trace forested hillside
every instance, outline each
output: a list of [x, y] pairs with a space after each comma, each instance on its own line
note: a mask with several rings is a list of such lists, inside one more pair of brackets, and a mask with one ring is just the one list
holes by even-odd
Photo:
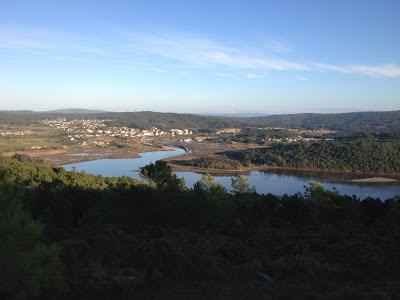
[[240, 176], [233, 182], [234, 193], [229, 193], [208, 174], [191, 189], [183, 188], [181, 180], [176, 178], [167, 164], [158, 163], [145, 167], [141, 174], [148, 183], [143, 183], [128, 177], [107, 178], [42, 166], [23, 155], [18, 155], [13, 159], [0, 157], [0, 299], [194, 299], [200, 298], [219, 299], [247, 298], [252, 299], [290, 298], [395, 299], [400, 297], [400, 197], [382, 201], [372, 198], [360, 199], [325, 190], [322, 185], [313, 183], [301, 194], [278, 196], [256, 194]]
[[113, 120], [107, 123], [111, 126], [125, 126], [144, 129], [150, 129], [154, 126], [164, 129], [179, 128], [185, 128], [201, 130], [215, 130], [223, 128], [244, 128], [250, 126], [255, 126], [254, 122], [240, 120], [231, 118], [213, 117], [188, 114], [164, 113], [146, 111], [144, 112], [109, 113], [96, 115], [97, 118], [109, 119]]
[[322, 128], [345, 132], [369, 132], [373, 131], [382, 132], [394, 132], [400, 130], [400, 111], [390, 111], [386, 112], [363, 112], [341, 113], [318, 114], [316, 113], [292, 114], [280, 115], [274, 115], [262, 117], [247, 118], [243, 119], [275, 127], [294, 128], [301, 128], [313, 130]]
[[296, 168], [304, 168], [361, 172], [396, 174], [400, 173], [400, 144], [398, 141], [394, 142], [389, 142], [365, 140], [359, 140], [357, 141], [324, 141], [320, 142], [283, 145], [279, 145], [268, 148], [264, 148], [252, 149], [234, 152], [230, 154], [233, 158], [237, 159], [241, 162], [249, 162], [259, 165]]
[[217, 129], [228, 128], [254, 128], [270, 126], [272, 127], [293, 128], [313, 130], [317, 130], [321, 128], [348, 133], [367, 132], [398, 132], [400, 129], [400, 111], [380, 112], [362, 112], [330, 114], [306, 114], [274, 115], [262, 117], [246, 118], [228, 118], [196, 115], [192, 114], [162, 113], [148, 111], [134, 112], [114, 112], [78, 114], [74, 113], [49, 113], [26, 111], [14, 112], [0, 112], [0, 124], [9, 124], [30, 125], [39, 121], [47, 119], [65, 118], [69, 120], [76, 119], [109, 119], [108, 125], [113, 126], [124, 126], [145, 129], [150, 129], [154, 126], [162, 129], [181, 128], [199, 129], [212, 131]]
[[200, 158], [183, 161], [183, 163], [192, 167], [199, 168], [209, 169], [220, 170], [242, 170], [243, 166], [239, 161], [230, 159], [229, 158], [219, 157], [202, 157]]
[[206, 116], [202, 116], [191, 114], [162, 113], [146, 111], [138, 112], [124, 112], [118, 113], [114, 112], [81, 114], [71, 113], [39, 113], [28, 111], [30, 112], [0, 112], [0, 124], [27, 125], [36, 124], [40, 121], [48, 119], [66, 118], [67, 120], [80, 119], [95, 119], [102, 120], [107, 119], [106, 125], [119, 127], [123, 126], [142, 129], [150, 129], [154, 126], [165, 130], [173, 128], [186, 128], [207, 131], [214, 131], [223, 128], [243, 128], [256, 126], [252, 121], [244, 121], [232, 118], [227, 118]]

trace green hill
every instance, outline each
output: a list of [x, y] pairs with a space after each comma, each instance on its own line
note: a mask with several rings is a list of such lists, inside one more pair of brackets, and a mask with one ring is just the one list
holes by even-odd
[[333, 130], [348, 132], [369, 132], [373, 131], [386, 132], [400, 131], [400, 111], [387, 111], [385, 112], [363, 112], [341, 113], [318, 114], [316, 113], [292, 114], [266, 116], [262, 117], [246, 118], [242, 119], [245, 120], [260, 123], [270, 126], [279, 127], [308, 129], [313, 130], [323, 128]]

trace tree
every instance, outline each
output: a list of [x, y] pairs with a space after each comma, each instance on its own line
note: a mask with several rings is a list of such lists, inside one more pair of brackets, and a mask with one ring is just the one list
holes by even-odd
[[196, 190], [200, 190], [213, 193], [216, 194], [226, 194], [227, 190], [222, 184], [214, 182], [214, 178], [211, 174], [207, 173], [206, 174], [202, 176], [201, 180], [197, 181], [194, 185], [194, 189]]
[[145, 179], [151, 184], [155, 184], [155, 186], [158, 190], [167, 191], [183, 191], [185, 187], [186, 182], [185, 182], [184, 178], [180, 179], [172, 172], [172, 168], [164, 161], [157, 160], [154, 164], [152, 163], [143, 167], [140, 173], [141, 178]]
[[234, 178], [231, 179], [232, 183], [231, 185], [233, 189], [232, 192], [237, 193], [244, 193], [255, 192], [255, 186], [254, 186], [250, 188], [250, 184], [248, 183], [248, 179], [244, 178], [242, 174], [238, 175]]
[[317, 226], [324, 222], [328, 221], [328, 219], [335, 215], [335, 211], [341, 208], [333, 201], [340, 196], [338, 191], [333, 187], [333, 191], [325, 190], [323, 184], [309, 181], [309, 187], [304, 186], [306, 191], [305, 190], [304, 196], [305, 200], [309, 207], [313, 221]]
[[60, 290], [62, 286], [62, 279], [60, 269], [60, 263], [58, 255], [58, 247], [54, 245], [45, 245], [40, 242], [41, 230], [41, 225], [36, 221], [32, 220], [31, 216], [23, 210], [19, 198], [19, 191], [13, 187], [0, 185], [0, 299], [15, 299], [50, 298], [55, 296]]

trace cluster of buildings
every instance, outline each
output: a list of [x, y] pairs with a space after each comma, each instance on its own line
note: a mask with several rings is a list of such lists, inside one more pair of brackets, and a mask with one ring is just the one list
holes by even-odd
[[[168, 135], [173, 137], [183, 135], [192, 135], [193, 131], [186, 129], [170, 129], [168, 132], [155, 127], [150, 130], [143, 130], [135, 128], [123, 127], [119, 128], [115, 127], [108, 127], [105, 123], [110, 120], [74, 120], [68, 121], [64, 118], [60, 118], [53, 120], [47, 120], [43, 122], [48, 126], [53, 127], [72, 133], [68, 136], [72, 142], [77, 139], [95, 137], [108, 136], [112, 137], [145, 139], [149, 137]], [[104, 145], [104, 142], [95, 142], [99, 145]]]
[[69, 132], [73, 131], [74, 132], [89, 132], [91, 133], [101, 128], [106, 127], [105, 122], [110, 121], [108, 120], [72, 120], [68, 121], [67, 119], [63, 118], [58, 118], [60, 119], [51, 120], [47, 120], [43, 121], [44, 124], [48, 126], [53, 127]]
[[318, 133], [322, 134], [335, 133], [335, 131], [326, 129], [312, 130], [301, 129], [291, 128], [272, 127], [271, 127], [267, 127], [263, 128], [258, 128], [260, 129], [273, 130], [285, 130], [298, 132], [305, 133]]
[[12, 135], [24, 136], [26, 134], [22, 131], [14, 131], [10, 132], [6, 131], [8, 132], [0, 132], [0, 134], [1, 136]]

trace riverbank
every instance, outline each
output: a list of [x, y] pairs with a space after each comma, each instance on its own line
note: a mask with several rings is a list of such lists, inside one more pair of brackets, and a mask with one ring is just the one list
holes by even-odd
[[305, 168], [258, 166], [244, 167], [240, 170], [226, 170], [197, 168], [189, 166], [183, 164], [184, 161], [202, 157], [224, 157], [223, 153], [227, 151], [233, 151], [254, 148], [258, 145], [242, 145], [238, 144], [234, 145], [209, 142], [194, 142], [168, 141], [161, 143], [131, 143], [121, 148], [110, 148], [90, 147], [86, 146], [56, 149], [42, 149], [22, 151], [17, 151], [3, 152], [2, 155], [10, 157], [16, 153], [25, 154], [33, 158], [41, 159], [48, 165], [58, 166], [100, 159], [106, 159], [139, 158], [141, 153], [160, 151], [169, 151], [168, 147], [176, 147], [186, 150], [184, 154], [163, 159], [171, 166], [174, 172], [185, 172], [208, 173], [221, 176], [233, 176], [239, 174], [247, 174], [253, 171], [280, 172], [286, 173], [308, 174], [310, 173], [327, 176], [334, 175], [339, 175], [347, 180], [357, 183], [373, 183], [394, 182], [400, 179], [399, 174], [381, 174], [358, 171], [357, 172], [337, 170], [309, 169]]
[[354, 182], [361, 182], [370, 183], [387, 182], [394, 182], [399, 181], [394, 179], [389, 178], [375, 177], [371, 177], [373, 178], [357, 179], [351, 181]]
[[377, 175], [373, 173], [338, 171], [334, 170], [310, 169], [275, 167], [261, 166], [245, 167], [240, 170], [225, 170], [213, 169], [197, 168], [189, 166], [181, 165], [165, 159], [169, 163], [172, 168], [173, 172], [186, 172], [207, 173], [218, 176], [232, 176], [240, 174], [248, 174], [255, 171], [289, 174], [298, 176], [302, 175], [307, 176], [311, 174], [320, 177], [338, 176], [343, 177], [344, 181], [350, 181], [356, 183], [383, 183], [396, 182], [400, 180], [400, 175], [387, 174], [381, 175], [386, 177], [367, 177]]
[[107, 159], [140, 158], [139, 152], [140, 153], [159, 151], [169, 151], [168, 147], [163, 147], [159, 145], [155, 145], [138, 143], [135, 143], [123, 148], [89, 147], [85, 146], [69, 148], [65, 147], [60, 149], [42, 149], [19, 151], [10, 151], [1, 153], [2, 156], [11, 157], [17, 153], [27, 155], [32, 158], [43, 160], [46, 164], [58, 166], [75, 163], [107, 158]]
[[175, 147], [179, 147], [184, 148], [187, 152], [183, 155], [171, 157], [163, 160], [170, 164], [174, 172], [193, 172], [226, 175], [245, 174], [254, 171], [267, 171], [280, 172], [313, 173], [321, 175], [339, 175], [346, 178], [346, 180], [352, 180], [365, 179], [369, 177], [377, 177], [382, 178], [381, 181], [370, 181], [376, 183], [383, 182], [383, 180], [400, 180], [400, 174], [385, 174], [361, 171], [336, 170], [332, 170], [309, 168], [281, 167], [273, 166], [264, 166], [254, 165], [250, 167], [244, 167], [240, 170], [226, 170], [214, 169], [196, 168], [185, 165], [185, 161], [198, 158], [211, 157], [229, 157], [228, 153], [241, 150], [256, 148], [268, 148], [269, 146], [260, 147], [258, 144], [227, 144], [211, 142], [188, 142], [170, 141], [163, 144], [167, 146], [172, 145]]

